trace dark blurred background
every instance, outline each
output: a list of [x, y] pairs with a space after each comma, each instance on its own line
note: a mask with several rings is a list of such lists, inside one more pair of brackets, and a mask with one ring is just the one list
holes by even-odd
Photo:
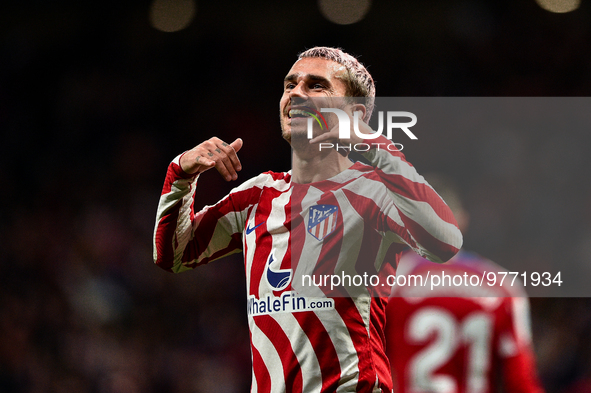
[[[278, 108], [283, 78], [301, 50], [318, 45], [339, 46], [361, 58], [376, 80], [378, 96], [591, 96], [591, 2], [570, 0], [328, 1], [314, 2], [164, 0], [83, 2], [21, 0], [0, 4], [0, 185], [0, 392], [249, 392], [250, 382], [250, 354], [245, 302], [244, 268], [238, 255], [177, 276], [152, 265], [152, 236], [156, 207], [168, 163], [179, 153], [214, 135], [228, 141], [240, 136], [243, 140], [241, 181], [267, 170], [284, 171], [290, 168], [290, 149], [280, 136]], [[465, 235], [465, 246], [500, 263], [525, 259], [536, 265], [577, 263], [589, 266], [591, 247], [591, 186], [588, 175], [591, 135], [562, 129], [552, 133], [473, 130], [472, 135], [456, 135], [442, 130], [404, 153], [420, 172], [442, 172], [458, 184], [472, 218], [472, 230]], [[541, 375], [548, 392], [568, 393], [591, 392], [591, 303], [588, 298], [532, 298], [534, 340]], [[232, 187], [211, 171], [204, 175], [197, 204], [214, 203]]]

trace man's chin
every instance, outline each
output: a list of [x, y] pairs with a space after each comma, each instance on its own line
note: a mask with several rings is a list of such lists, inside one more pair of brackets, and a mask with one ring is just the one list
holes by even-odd
[[289, 142], [292, 148], [292, 149], [300, 151], [307, 151], [314, 148], [315, 146], [310, 144], [309, 140], [307, 137], [306, 133], [298, 134], [300, 133], [291, 133]]
[[308, 142], [307, 131], [306, 127], [297, 127], [289, 126], [287, 127], [283, 127], [282, 131], [282, 135], [284, 139], [286, 139], [289, 143], [295, 140]]
[[284, 140], [285, 140], [289, 143], [291, 143], [291, 133], [284, 130], [282, 132], [282, 136]]

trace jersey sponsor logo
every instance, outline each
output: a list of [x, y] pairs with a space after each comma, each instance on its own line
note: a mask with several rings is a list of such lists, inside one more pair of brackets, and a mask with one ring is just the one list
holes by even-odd
[[253, 231], [267, 221], [264, 221], [253, 227], [250, 227], [250, 223], [247, 227], [246, 230], [246, 235], [248, 235], [253, 232]]
[[328, 298], [314, 298], [297, 295], [295, 292], [285, 292], [278, 296], [267, 295], [258, 300], [253, 294], [248, 297], [247, 312], [248, 316], [269, 315], [279, 313], [289, 313], [309, 311], [331, 310], [335, 308], [335, 304], [334, 299]]
[[265, 276], [269, 284], [274, 290], [279, 291], [284, 290], [289, 284], [291, 280], [292, 274], [292, 269], [277, 269], [280, 265], [275, 268], [271, 266], [274, 261], [273, 253], [271, 253], [265, 268]]
[[317, 205], [309, 207], [309, 214], [307, 230], [313, 237], [320, 241], [332, 233], [336, 228], [338, 213], [338, 207], [334, 205], [326, 205]]

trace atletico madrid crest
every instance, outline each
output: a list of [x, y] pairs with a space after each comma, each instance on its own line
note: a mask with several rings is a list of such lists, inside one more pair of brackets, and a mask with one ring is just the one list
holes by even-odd
[[327, 236], [335, 230], [338, 216], [338, 207], [333, 205], [316, 205], [309, 208], [309, 216], [308, 220], [307, 231], [318, 240], [321, 241]]

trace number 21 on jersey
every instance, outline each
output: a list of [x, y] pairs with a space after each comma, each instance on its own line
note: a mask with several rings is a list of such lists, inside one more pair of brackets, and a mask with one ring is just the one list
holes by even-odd
[[408, 374], [409, 390], [415, 392], [453, 393], [458, 391], [458, 379], [437, 370], [450, 361], [456, 352], [462, 347], [466, 349], [465, 386], [465, 392], [483, 392], [487, 386], [486, 376], [489, 371], [493, 323], [491, 316], [485, 312], [477, 311], [470, 313], [460, 320], [447, 310], [437, 307], [427, 307], [419, 310], [412, 315], [405, 331], [406, 339], [410, 343], [418, 345], [430, 343], [413, 356], [408, 366]]

